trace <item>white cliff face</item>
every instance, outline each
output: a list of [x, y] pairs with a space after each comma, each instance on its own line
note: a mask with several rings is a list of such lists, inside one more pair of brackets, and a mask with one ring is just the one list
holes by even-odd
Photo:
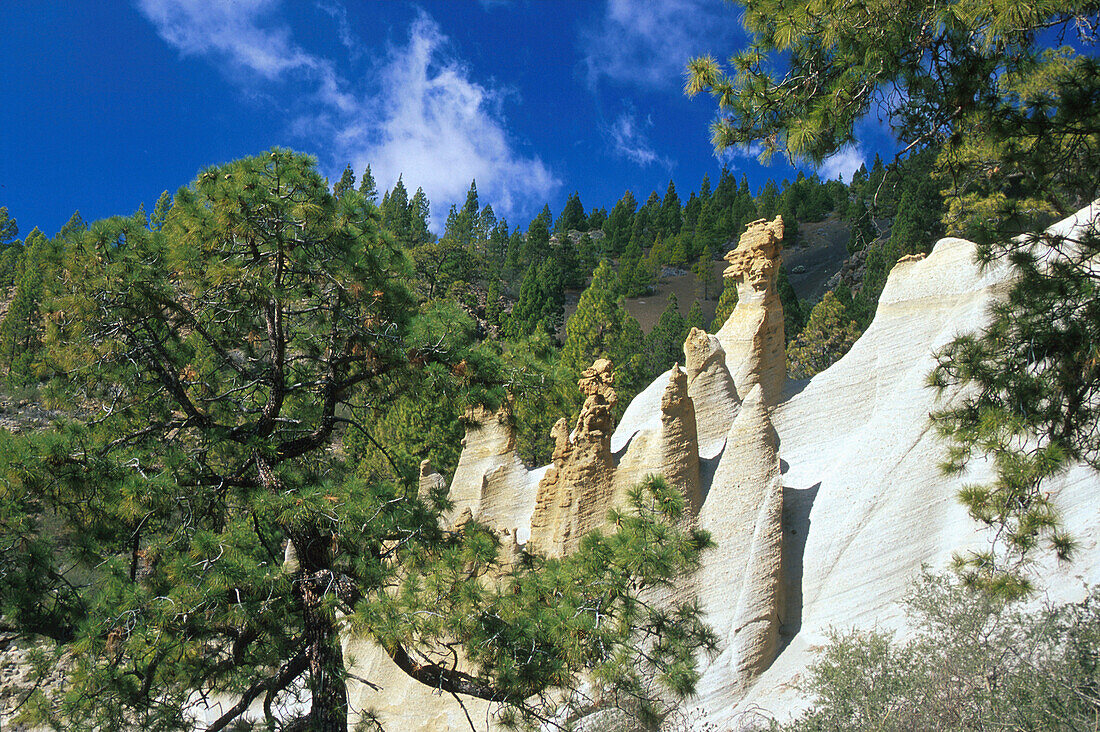
[[[807, 704], [794, 687], [830, 628], [899, 628], [904, 623], [900, 601], [924, 565], [944, 571], [954, 552], [985, 545], [987, 536], [954, 498], [961, 485], [989, 478], [988, 469], [978, 461], [962, 477], [946, 478], [937, 467], [945, 458], [945, 446], [930, 427], [928, 413], [950, 403], [951, 394], [941, 401], [926, 384], [935, 351], [959, 334], [976, 331], [985, 321], [988, 307], [1006, 293], [1010, 271], [1003, 262], [982, 271], [974, 264], [974, 245], [961, 239], [941, 239], [928, 257], [899, 262], [890, 275], [872, 325], [844, 358], [806, 384], [789, 384], [786, 397], [771, 414], [778, 437], [784, 495], [784, 585], [786, 596], [780, 655], [744, 697], [729, 682], [729, 672], [714, 663], [707, 671], [698, 705], [719, 728], [735, 728], [749, 710], [761, 708], [782, 718]], [[1058, 564], [1051, 556], [1042, 556], [1036, 577], [1044, 597], [1058, 603], [1083, 597], [1085, 584], [1100, 583], [1100, 475], [1080, 465], [1049, 484], [1067, 527], [1081, 543], [1075, 562]], [[727, 617], [725, 608], [711, 604], [711, 623]]]
[[[591, 435], [598, 433], [598, 460], [577, 462], [577, 470], [562, 470], [582, 430], [561, 426], [554, 492], [570, 516], [593, 494], [602, 507], [620, 501], [623, 487], [650, 472], [664, 472], [684, 490], [699, 526], [710, 531], [718, 547], [706, 555], [701, 569], [673, 592], [697, 594], [724, 648], [705, 665], [698, 696], [688, 704], [688, 718], [735, 730], [749, 710], [760, 709], [782, 717], [806, 705], [795, 686], [830, 627], [899, 628], [904, 620], [899, 602], [924, 565], [943, 570], [954, 552], [984, 545], [987, 537], [954, 498], [961, 484], [989, 477], [980, 461], [965, 476], [948, 478], [938, 470], [946, 449], [929, 425], [928, 413], [950, 403], [925, 386], [935, 351], [957, 335], [981, 328], [989, 306], [1006, 293], [1010, 271], [1002, 263], [980, 271], [973, 261], [974, 244], [958, 239], [942, 239], [928, 257], [900, 261], [890, 274], [873, 323], [844, 358], [808, 382], [784, 382], [782, 315], [774, 289], [775, 221], [747, 233], [734, 263], [744, 291], [735, 311], [717, 337], [693, 330], [685, 344], [685, 369], [666, 372], [632, 402], [607, 443], [606, 423], [593, 421]], [[490, 430], [483, 442], [470, 435], [450, 493], [458, 508], [469, 506], [474, 517], [526, 539], [535, 505], [534, 488], [548, 469], [530, 472], [513, 462], [503, 434]], [[1081, 598], [1085, 584], [1100, 584], [1100, 475], [1077, 466], [1049, 484], [1066, 527], [1080, 544], [1073, 564], [1061, 564], [1043, 556], [1037, 577], [1044, 596], [1057, 603]], [[363, 690], [356, 703], [379, 710], [398, 729], [457, 729], [466, 721], [458, 705], [417, 685], [360, 642], [353, 644], [371, 668], [362, 676], [385, 681], [383, 694]], [[540, 530], [560, 547], [577, 539], [556, 534], [551, 522], [542, 521]], [[1064, 231], [1100, 213], [1096, 205], [1058, 226]], [[597, 482], [578, 480], [593, 465], [599, 468]], [[466, 702], [474, 716], [485, 719], [483, 705]], [[500, 480], [486, 482], [485, 476], [501, 469]], [[587, 510], [587, 523], [600, 520]]]

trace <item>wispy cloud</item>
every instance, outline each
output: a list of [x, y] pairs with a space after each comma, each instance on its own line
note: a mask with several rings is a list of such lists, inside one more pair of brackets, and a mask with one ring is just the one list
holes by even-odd
[[186, 55], [202, 56], [211, 55], [253, 72], [271, 81], [291, 72], [313, 72], [329, 64], [303, 51], [291, 41], [289, 29], [273, 16], [279, 0], [244, 0], [213, 2], [206, 0], [137, 0], [138, 8], [154, 26], [160, 37]]
[[850, 183], [852, 176], [864, 162], [865, 156], [859, 147], [850, 145], [843, 148], [833, 155], [825, 159], [818, 168], [819, 173], [822, 178], [827, 180], [836, 179], [838, 176]]
[[659, 163], [669, 166], [669, 162], [659, 156], [653, 148], [645, 132], [647, 128], [652, 127], [652, 121], [647, 118], [639, 123], [633, 111], [622, 113], [605, 131], [615, 153], [641, 166]]
[[[137, 0], [138, 6], [164, 40], [184, 54], [220, 61], [219, 68], [242, 69], [253, 75], [230, 72], [234, 80], [249, 91], [260, 80], [283, 85], [288, 96], [299, 100], [287, 106], [301, 110], [288, 119], [288, 131], [321, 152], [322, 162], [336, 175], [349, 160], [358, 174], [370, 163], [380, 189], [392, 187], [400, 174], [411, 191], [420, 185], [432, 201], [433, 224], [440, 227], [450, 204], [463, 201], [471, 180], [476, 178], [480, 196], [502, 215], [516, 214], [546, 200], [560, 183], [540, 158], [518, 153], [502, 112], [506, 91], [477, 82], [459, 60], [444, 55], [450, 42], [431, 18], [423, 14], [412, 24], [407, 45], [391, 48], [371, 76], [380, 80], [367, 90], [352, 82], [334, 60], [305, 50], [295, 41], [291, 30], [280, 17], [280, 0]], [[345, 45], [353, 39], [342, 6], [327, 0], [317, 6], [335, 19]]]
[[334, 0], [316, 0], [316, 7], [333, 18], [337, 25], [338, 36], [342, 44], [353, 59], [363, 56], [363, 44], [353, 31], [349, 22], [346, 7]]
[[733, 42], [740, 30], [738, 16], [731, 6], [719, 0], [607, 0], [604, 10], [594, 23], [581, 30], [580, 46], [589, 87], [596, 87], [601, 79], [651, 88], [681, 87], [686, 63], [693, 56], [708, 52], [723, 57], [733, 50]]
[[[473, 178], [483, 198], [504, 214], [544, 201], [560, 183], [538, 157], [524, 157], [515, 151], [500, 111], [506, 92], [470, 80], [468, 70], [457, 61], [443, 59], [442, 52], [447, 40], [435, 22], [423, 15], [411, 26], [408, 46], [393, 49], [382, 74], [382, 87], [378, 96], [383, 114], [367, 118], [367, 123], [345, 127], [338, 141], [361, 170], [369, 161], [379, 181], [392, 184], [401, 172], [409, 186], [422, 186], [431, 198], [449, 202], [462, 200]], [[433, 215], [439, 222], [445, 207], [433, 207]]]

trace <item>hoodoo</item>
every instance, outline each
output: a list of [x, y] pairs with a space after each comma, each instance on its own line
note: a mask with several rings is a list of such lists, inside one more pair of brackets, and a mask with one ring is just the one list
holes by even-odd
[[[693, 328], [684, 344], [685, 362], [659, 377], [630, 403], [617, 427], [612, 424], [612, 364], [602, 359], [585, 371], [579, 385], [587, 400], [572, 431], [564, 420], [555, 425], [553, 465], [531, 471], [518, 461], [507, 415], [475, 412], [449, 494], [456, 506], [504, 535], [508, 556], [517, 557], [521, 544], [558, 557], [572, 550], [586, 531], [604, 525], [609, 508], [625, 505], [625, 489], [649, 473], [660, 473], [685, 493], [689, 519], [710, 532], [718, 547], [705, 555], [702, 567], [669, 591], [677, 596], [696, 593], [722, 643], [718, 655], [705, 663], [697, 694], [682, 718], [736, 730], [750, 709], [781, 716], [806, 704], [795, 684], [832, 627], [900, 627], [903, 621], [899, 602], [925, 564], [942, 570], [954, 552], [983, 544], [987, 538], [954, 497], [961, 485], [989, 477], [980, 464], [962, 477], [945, 477], [938, 469], [946, 449], [929, 425], [928, 413], [943, 404], [926, 384], [935, 351], [954, 336], [980, 328], [989, 306], [1005, 295], [1011, 270], [1005, 265], [981, 269], [974, 263], [974, 244], [960, 239], [942, 239], [927, 258], [903, 258], [890, 274], [873, 323], [846, 356], [808, 382], [786, 382], [782, 309], [776, 287], [782, 220], [753, 222], [729, 256], [726, 276], [738, 281], [739, 303], [716, 337]], [[1043, 558], [1038, 575], [1047, 597], [1058, 603], [1081, 598], [1085, 584], [1100, 583], [1100, 520], [1095, 509], [1096, 472], [1079, 465], [1051, 482], [1050, 491], [1079, 547], [1073, 564]], [[444, 730], [465, 724], [464, 711], [453, 702], [386, 668], [389, 660], [354, 642], [372, 678], [385, 678], [385, 693], [358, 687], [357, 706], [377, 710], [385, 720], [408, 729]], [[1098, 218], [1091, 206], [1056, 227], [1065, 235]], [[430, 488], [442, 480], [423, 467], [421, 485]], [[488, 711], [481, 702], [469, 701], [468, 710]]]

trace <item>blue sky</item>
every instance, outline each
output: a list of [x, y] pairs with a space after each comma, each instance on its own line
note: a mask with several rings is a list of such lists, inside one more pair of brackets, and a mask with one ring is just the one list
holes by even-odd
[[[52, 235], [77, 208], [89, 220], [132, 211], [143, 201], [150, 211], [160, 192], [186, 185], [201, 168], [281, 145], [314, 154], [323, 173], [335, 180], [349, 161], [358, 175], [369, 162], [382, 190], [402, 175], [411, 192], [422, 185], [432, 202], [433, 228], [439, 228], [450, 204], [463, 201], [471, 179], [476, 179], [481, 198], [514, 225], [525, 225], [548, 202], [556, 215], [574, 189], [587, 207], [611, 207], [628, 187], [642, 200], [674, 179], [683, 200], [707, 172], [715, 181], [722, 165], [707, 142], [714, 106], [709, 98], [686, 99], [682, 92], [684, 62], [708, 50], [723, 59], [744, 42], [736, 7], [717, 0], [481, 0], [434, 2], [339, 0], [158, 0], [63, 2], [0, 3], [5, 39], [0, 52], [0, 201], [17, 219], [24, 235], [35, 225]], [[754, 190], [768, 178], [793, 178], [793, 170], [780, 160], [763, 169], [751, 155], [738, 153], [724, 162], [748, 175]], [[846, 176], [866, 157], [863, 150], [847, 150], [825, 164], [823, 176]]]

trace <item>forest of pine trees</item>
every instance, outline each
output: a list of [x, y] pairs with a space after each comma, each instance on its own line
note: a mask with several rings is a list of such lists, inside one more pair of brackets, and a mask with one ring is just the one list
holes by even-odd
[[[736, 303], [736, 290], [716, 278], [714, 262], [733, 246], [749, 221], [783, 214], [788, 247], [797, 244], [799, 225], [831, 217], [850, 230], [849, 253], [866, 259], [861, 287], [842, 283], [827, 302], [800, 301], [781, 268], [780, 282], [788, 344], [828, 343], [822, 354], [810, 360], [792, 357], [792, 376], [807, 377], [834, 362], [869, 323], [888, 271], [900, 256], [926, 250], [943, 231], [934, 213], [943, 205], [928, 174], [930, 159], [926, 154], [889, 167], [876, 157], [870, 170], [861, 167], [849, 185], [799, 173], [794, 181], [767, 181], [754, 195], [745, 176], [723, 167], [715, 183], [706, 174], [685, 199], [671, 179], [663, 192], [652, 191], [641, 205], [629, 189], [612, 206], [586, 208], [575, 190], [556, 217], [548, 206], [524, 226], [498, 217], [472, 180], [463, 205], [451, 207], [440, 231], [430, 219], [430, 201], [421, 187], [411, 194], [400, 177], [391, 189], [379, 192], [369, 165], [358, 176], [348, 165], [331, 190], [338, 201], [355, 192], [378, 210], [380, 224], [411, 263], [409, 284], [422, 310], [442, 316], [470, 343], [490, 343], [503, 354], [539, 353], [541, 377], [536, 386], [515, 384], [527, 403], [546, 403], [551, 413], [536, 420], [542, 426], [579, 409], [578, 399], [567, 396], [580, 371], [596, 357], [608, 356], [616, 363], [621, 410], [638, 390], [681, 358], [680, 345], [691, 326], [717, 330]], [[0, 284], [8, 289], [10, 303], [0, 322], [0, 366], [8, 383], [23, 388], [45, 381], [52, 367], [41, 356], [43, 339], [50, 337], [40, 309], [49, 297], [49, 279], [60, 264], [64, 240], [87, 227], [78, 214], [52, 239], [35, 229], [20, 241], [15, 220], [4, 210], [0, 247]], [[425, 457], [446, 474], [455, 467], [461, 413], [431, 390], [398, 398], [396, 407], [380, 415], [379, 431], [395, 436], [404, 470]], [[665, 270], [693, 272], [698, 297], [715, 304], [713, 322], [703, 324], [703, 304], [671, 302], [647, 335], [630, 312], [630, 299], [651, 295]], [[523, 454], [535, 463], [549, 459], [549, 430], [520, 428]], [[144, 221], [151, 231], [163, 226], [174, 199], [166, 190]], [[393, 474], [393, 460], [378, 453], [366, 461], [381, 473]], [[441, 433], [439, 440], [416, 435], [416, 427], [430, 421]], [[565, 319], [568, 301], [577, 303], [570, 320]], [[428, 421], [424, 409], [437, 410]]]

